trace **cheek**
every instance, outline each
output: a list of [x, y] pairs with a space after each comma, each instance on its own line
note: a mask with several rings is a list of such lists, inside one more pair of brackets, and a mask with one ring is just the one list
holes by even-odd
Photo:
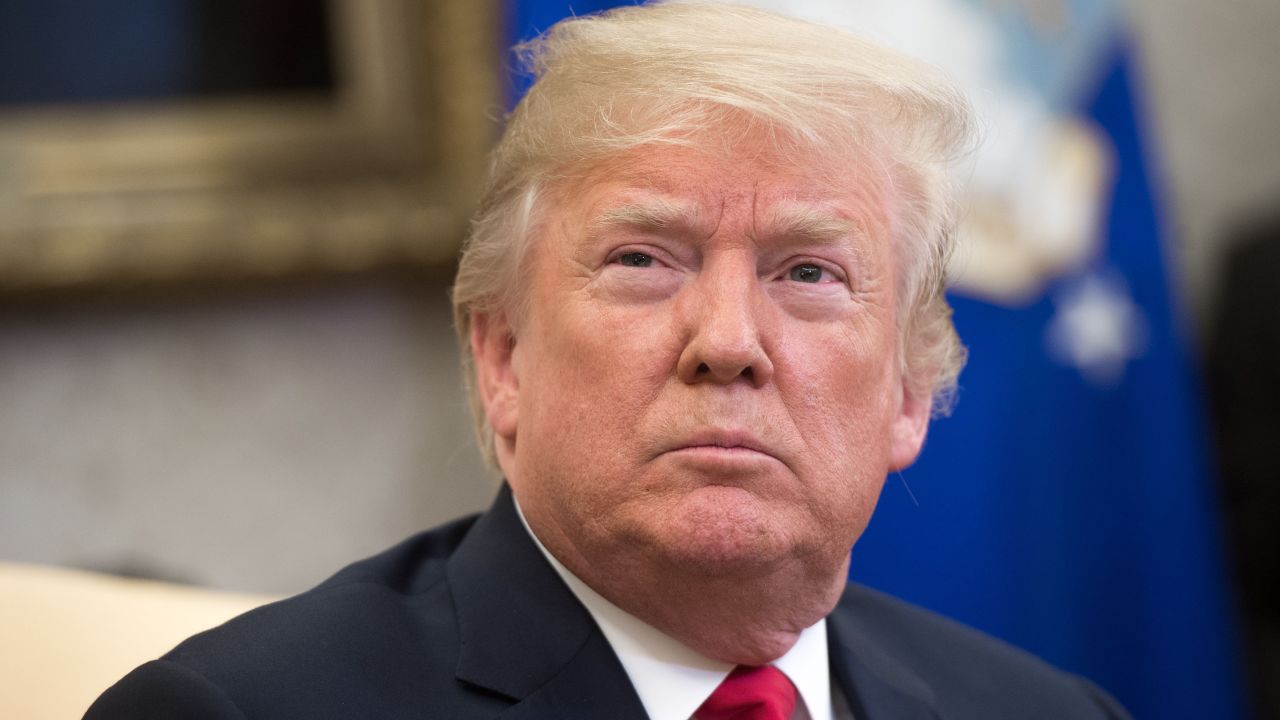
[[665, 314], [652, 308], [608, 309], [586, 298], [571, 296], [568, 301], [541, 306], [555, 308], [554, 316], [531, 320], [529, 363], [521, 379], [520, 414], [528, 433], [548, 432], [555, 427], [555, 453], [567, 460], [570, 453], [590, 458], [597, 467], [604, 467], [606, 458], [625, 452], [625, 438], [632, 434], [639, 418], [652, 403], [674, 372], [674, 345]]
[[[639, 402], [657, 390], [673, 372], [675, 364], [674, 344], [669, 315], [661, 306], [608, 307], [587, 299], [583, 302], [562, 304], [558, 318], [544, 330], [542, 350], [557, 373], [593, 399], [628, 404]], [[600, 397], [605, 392], [611, 397]]]
[[782, 388], [784, 401], [814, 464], [850, 482], [862, 483], [882, 478], [887, 467], [891, 424], [896, 408], [899, 385], [893, 332], [882, 322], [865, 322], [862, 327], [833, 329], [818, 336], [790, 337], [785, 345], [786, 365], [794, 371], [777, 379], [792, 386]]
[[846, 398], [859, 398], [852, 402], [825, 403], [825, 408], [814, 408], [804, 424], [797, 423], [808, 450], [800, 474], [810, 480], [804, 484], [815, 532], [826, 538], [835, 552], [846, 552], [850, 544], [864, 531], [878, 500], [889, 466], [890, 451], [887, 402], [875, 400], [878, 391], [857, 382], [831, 388], [833, 392], [844, 392]]

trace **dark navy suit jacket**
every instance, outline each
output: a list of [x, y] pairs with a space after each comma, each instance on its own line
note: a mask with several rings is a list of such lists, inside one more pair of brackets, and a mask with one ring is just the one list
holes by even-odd
[[[558, 718], [641, 720], [647, 716], [628, 678], [600, 630], [535, 547], [519, 520], [506, 487], [488, 512], [423, 533], [373, 558], [351, 565], [311, 591], [252, 611], [186, 641], [160, 659], [139, 667], [103, 694], [85, 716], [94, 720], [166, 718], [251, 719], [394, 718]], [[859, 720], [931, 718], [1118, 718], [1125, 713], [1094, 686], [981, 634], [866, 588], [851, 584], [827, 621], [832, 674]]]

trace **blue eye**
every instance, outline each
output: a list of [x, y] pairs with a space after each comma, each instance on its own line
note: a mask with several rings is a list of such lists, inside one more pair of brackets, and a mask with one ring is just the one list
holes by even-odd
[[823, 269], [816, 265], [808, 263], [804, 263], [794, 266], [789, 272], [789, 278], [794, 281], [808, 283], [819, 283], [823, 279], [824, 273]]
[[653, 263], [653, 258], [643, 253], [635, 252], [629, 252], [619, 256], [617, 262], [623, 266], [632, 267], [650, 267]]

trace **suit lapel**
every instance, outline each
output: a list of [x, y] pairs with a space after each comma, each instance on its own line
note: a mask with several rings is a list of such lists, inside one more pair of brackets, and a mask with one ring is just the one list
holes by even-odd
[[897, 659], [862, 626], [857, 613], [838, 607], [836, 612], [828, 617], [828, 643], [833, 676], [848, 700], [856, 720], [937, 720], [932, 691], [926, 682]]
[[640, 700], [603, 634], [596, 630], [588, 639], [579, 652], [548, 682], [503, 715], [504, 720], [540, 720], [551, 717], [569, 720], [598, 720], [603, 717], [612, 720], [648, 720]]
[[460, 681], [505, 696], [516, 702], [505, 717], [646, 718], [643, 707], [618, 659], [597, 626], [539, 551], [520, 522], [508, 487], [504, 485], [491, 509], [479, 519], [452, 557], [446, 572], [458, 622], [460, 645], [456, 675]]

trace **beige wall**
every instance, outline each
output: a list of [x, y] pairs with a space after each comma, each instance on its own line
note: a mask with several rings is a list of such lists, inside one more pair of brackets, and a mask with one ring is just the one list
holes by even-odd
[[151, 300], [109, 303], [77, 303], [0, 315], [0, 559], [129, 570], [244, 591], [285, 593], [304, 589], [348, 561], [383, 548], [410, 533], [483, 505], [496, 487], [482, 469], [471, 439], [443, 286], [415, 289], [369, 284], [285, 293], [170, 302]]
[[1166, 171], [1170, 194], [1166, 198], [1183, 286], [1202, 328], [1212, 312], [1224, 236], [1235, 224], [1267, 209], [1273, 214], [1280, 203], [1280, 150], [1276, 118], [1280, 117], [1280, 47], [1275, 39], [1280, 31], [1280, 3], [1275, 0], [1223, 0], [1217, 3], [1192, 0], [1130, 0], [1149, 108], [1148, 118], [1156, 131], [1158, 163]]

